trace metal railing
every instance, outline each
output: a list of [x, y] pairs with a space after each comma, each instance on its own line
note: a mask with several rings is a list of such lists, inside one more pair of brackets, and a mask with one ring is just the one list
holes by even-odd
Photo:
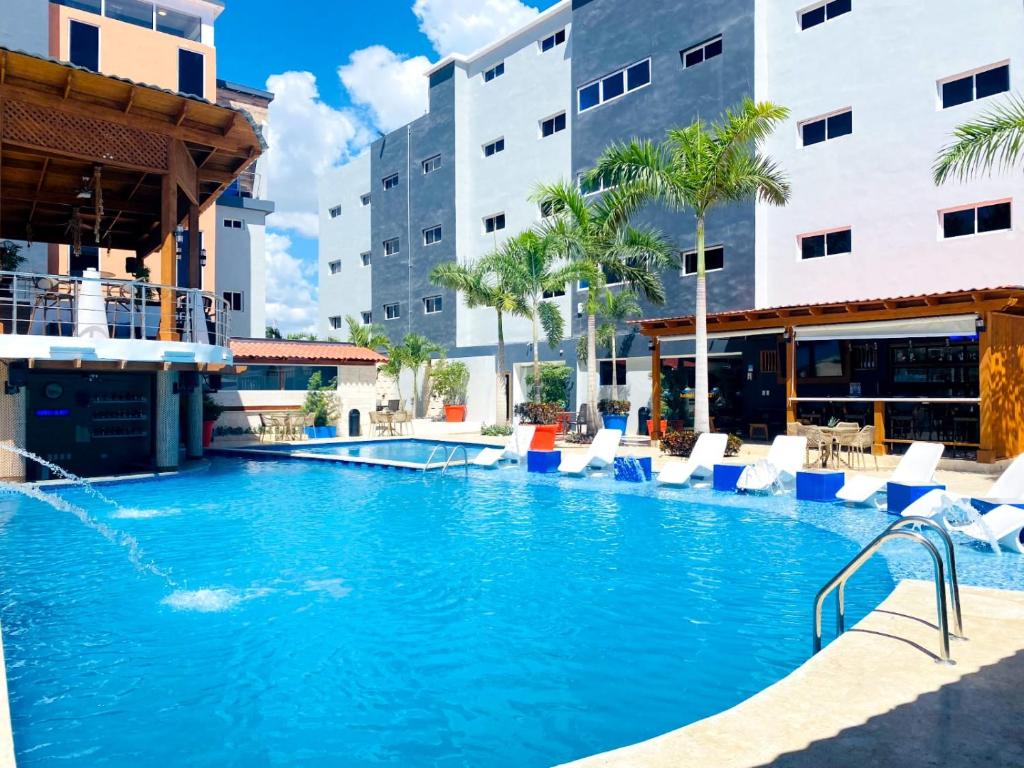
[[[945, 529], [932, 519], [911, 516], [896, 521], [865, 547], [819, 591], [815, 599], [813, 630], [813, 654], [819, 653], [822, 646], [822, 609], [824, 601], [833, 590], [837, 590], [836, 637], [845, 632], [845, 583], [888, 541], [899, 538], [916, 542], [926, 549], [933, 561], [936, 596], [936, 609], [939, 634], [939, 660], [946, 663], [952, 663], [949, 652], [949, 633], [945, 575], [948, 571], [950, 595], [954, 611], [956, 636], [963, 640], [962, 619], [953, 543]], [[943, 559], [935, 545], [919, 531], [903, 530], [911, 526], [929, 527], [938, 533], [943, 542], [948, 568], [943, 566]]]
[[[463, 452], [464, 458], [463, 466], [465, 471], [465, 476], [468, 480], [469, 472], [469, 466], [468, 451], [464, 445], [459, 444], [454, 446], [447, 456], [441, 471], [442, 475], [446, 473], [456, 453], [460, 448]], [[423, 466], [423, 471], [426, 472], [429, 468], [436, 452], [440, 450], [443, 451], [447, 450], [447, 446], [438, 443], [431, 451], [426, 462]]]
[[226, 301], [214, 294], [195, 289], [147, 283], [138, 281], [87, 276], [81, 277], [0, 271], [0, 322], [3, 334], [108, 339], [172, 340], [205, 345], [226, 346], [229, 338], [230, 309]]
[[255, 164], [247, 170], [241, 172], [235, 180], [227, 188], [224, 193], [225, 196], [236, 196], [242, 198], [259, 198], [261, 193], [261, 175], [255, 172]]

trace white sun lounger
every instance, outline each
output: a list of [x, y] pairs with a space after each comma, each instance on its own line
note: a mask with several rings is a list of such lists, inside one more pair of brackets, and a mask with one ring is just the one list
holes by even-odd
[[777, 485], [788, 486], [793, 484], [797, 473], [803, 466], [806, 450], [807, 439], [803, 436], [792, 436], [780, 435], [775, 438], [765, 459], [744, 468], [737, 482], [737, 489], [748, 491], [766, 491]]
[[1024, 509], [1009, 505], [1001, 505], [967, 525], [950, 527], [952, 530], [982, 542], [989, 543], [994, 541], [998, 542], [1001, 547], [1024, 555]]
[[993, 485], [986, 496], [981, 499], [990, 503], [1000, 504], [1024, 500], [1024, 454], [1021, 454], [1007, 467]]
[[657, 476], [657, 481], [662, 484], [682, 486], [697, 478], [706, 478], [712, 474], [714, 465], [723, 459], [727, 448], [728, 434], [712, 433], [701, 433], [698, 438], [690, 455], [686, 461], [675, 461], [667, 462], [664, 468]]
[[837, 493], [837, 498], [851, 503], [864, 504], [873, 499], [876, 495], [885, 491], [888, 482], [928, 483], [932, 480], [945, 446], [939, 443], [921, 442], [913, 442], [889, 478], [860, 475], [851, 477]]
[[524, 461], [535, 431], [535, 425], [529, 425], [521, 424], [516, 427], [503, 448], [484, 448], [472, 461], [473, 465], [491, 468], [497, 467], [503, 461]]
[[573, 475], [583, 475], [589, 469], [602, 469], [614, 463], [615, 457], [623, 432], [616, 429], [600, 429], [595, 436], [587, 452], [583, 454], [569, 455], [565, 456], [558, 468], [560, 473]]

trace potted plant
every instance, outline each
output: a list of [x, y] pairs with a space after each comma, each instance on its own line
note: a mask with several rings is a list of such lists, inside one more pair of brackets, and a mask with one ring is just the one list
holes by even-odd
[[604, 427], [610, 429], [617, 429], [625, 433], [630, 407], [629, 401], [621, 400], [605, 399], [598, 402], [598, 411], [602, 414], [603, 418]]
[[558, 415], [562, 410], [562, 404], [557, 402], [524, 402], [516, 405], [515, 413], [525, 424], [532, 424], [536, 426], [533, 438], [530, 445], [531, 450], [545, 451], [554, 449], [554, 445], [559, 426], [557, 422]]
[[202, 414], [203, 426], [202, 445], [204, 449], [209, 448], [212, 442], [215, 425], [221, 414], [224, 412], [225, 408], [214, 400], [209, 394], [204, 394], [202, 406], [203, 416]]
[[306, 436], [312, 438], [332, 438], [337, 436], [337, 428], [335, 424], [337, 410], [335, 398], [333, 393], [336, 388], [335, 379], [324, 386], [319, 370], [310, 377], [307, 387], [307, 395], [302, 411], [312, 417], [313, 425], [305, 427]]
[[459, 362], [443, 362], [432, 370], [433, 390], [443, 399], [446, 422], [464, 422], [466, 417], [466, 398], [470, 374], [469, 370], [465, 363]]

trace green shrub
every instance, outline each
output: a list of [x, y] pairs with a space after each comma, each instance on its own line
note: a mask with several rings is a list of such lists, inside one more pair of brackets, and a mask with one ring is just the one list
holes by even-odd
[[630, 408], [630, 402], [626, 400], [617, 400], [605, 399], [598, 402], [597, 408], [600, 413], [608, 415], [628, 415]]
[[[564, 410], [567, 405], [571, 388], [572, 368], [561, 363], [541, 363], [540, 368], [540, 402], [555, 403], [559, 405], [560, 410]], [[527, 394], [532, 400], [535, 386], [534, 376], [532, 369], [527, 372], [526, 381]]]
[[563, 404], [559, 402], [524, 402], [515, 405], [515, 415], [521, 418], [524, 423], [536, 425], [551, 424], [556, 423], [558, 414], [563, 412]]
[[469, 370], [465, 363], [457, 362], [441, 362], [430, 371], [434, 393], [441, 397], [445, 405], [465, 405], [470, 375]]
[[336, 380], [332, 379], [327, 385], [323, 385], [321, 375], [318, 370], [310, 377], [307, 388], [307, 394], [303, 409], [304, 413], [312, 415], [314, 420], [313, 426], [320, 427], [328, 426], [337, 418], [337, 402], [332, 390], [336, 390]]
[[481, 435], [494, 437], [503, 436], [508, 436], [512, 434], [512, 427], [508, 425], [503, 425], [495, 424], [493, 425], [486, 425], [481, 428]]
[[203, 421], [207, 422], [212, 421], [217, 421], [226, 408], [219, 404], [208, 394], [204, 394], [202, 403]]
[[[692, 430], [688, 430], [666, 432], [662, 437], [661, 444], [661, 449], [663, 453], [674, 456], [689, 457], [697, 441], [698, 434]], [[729, 434], [725, 456], [736, 456], [744, 443], [739, 436]]]

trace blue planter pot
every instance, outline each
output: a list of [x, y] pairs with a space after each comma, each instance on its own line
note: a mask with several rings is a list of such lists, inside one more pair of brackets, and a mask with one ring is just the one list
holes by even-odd
[[311, 439], [316, 437], [316, 428], [311, 426], [305, 426], [304, 430], [306, 437]]
[[603, 419], [604, 427], [610, 429], [618, 429], [625, 433], [628, 419], [628, 415], [620, 415], [604, 414]]
[[333, 438], [337, 436], [337, 428], [334, 426], [323, 426], [319, 427], [313, 427], [315, 438]]

